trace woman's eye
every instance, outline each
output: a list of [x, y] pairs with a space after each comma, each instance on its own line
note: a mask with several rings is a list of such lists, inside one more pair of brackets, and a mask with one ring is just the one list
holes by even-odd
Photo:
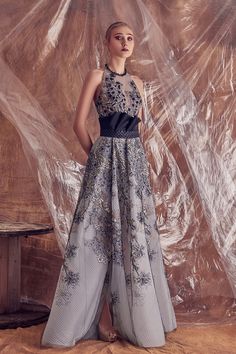
[[[122, 39], [124, 37], [120, 36], [116, 36], [115, 38], [118, 40]], [[132, 41], [133, 39], [134, 38], [130, 36], [126, 38], [128, 39], [126, 40]]]

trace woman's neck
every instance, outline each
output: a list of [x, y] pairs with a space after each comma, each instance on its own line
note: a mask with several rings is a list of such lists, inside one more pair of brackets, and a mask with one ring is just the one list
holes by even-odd
[[107, 64], [111, 71], [112, 71], [118, 74], [122, 74], [125, 73], [125, 60], [121, 60], [111, 59], [107, 62]]

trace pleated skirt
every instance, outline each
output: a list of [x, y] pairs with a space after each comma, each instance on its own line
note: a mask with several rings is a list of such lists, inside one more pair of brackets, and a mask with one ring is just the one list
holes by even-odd
[[93, 145], [89, 154], [70, 231], [63, 261], [49, 317], [41, 339], [41, 346], [64, 347], [73, 347], [80, 339], [98, 339], [98, 324], [105, 298], [110, 303], [113, 325], [120, 333], [123, 339], [139, 347], [157, 347], [165, 344], [165, 333], [172, 331], [177, 327], [176, 320], [166, 276], [160, 244], [154, 200], [150, 183], [147, 159], [140, 138], [121, 138], [100, 136]]

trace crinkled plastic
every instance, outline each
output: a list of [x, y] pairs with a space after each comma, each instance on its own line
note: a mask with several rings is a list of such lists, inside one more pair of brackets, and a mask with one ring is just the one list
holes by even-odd
[[[235, 132], [236, 8], [234, 0], [188, 0], [184, 1], [150, 0], [87, 0], [24, 0], [19, 7], [17, 0], [10, 1], [2, 0], [0, 6], [1, 33], [0, 54], [0, 72], [1, 78], [0, 107], [2, 114], [17, 128], [26, 157], [39, 184], [53, 222], [58, 243], [63, 255], [83, 175], [85, 155], [72, 128], [79, 95], [87, 71], [92, 68], [103, 67], [108, 58], [103, 43], [106, 28], [114, 21], [123, 20], [129, 23], [135, 34], [135, 49], [132, 57], [127, 60], [127, 68], [131, 74], [138, 75], [145, 83], [145, 113], [142, 125], [141, 137], [148, 159], [167, 276], [175, 309], [183, 323], [187, 321], [193, 323], [231, 322], [235, 320], [236, 274], [236, 151]], [[99, 134], [99, 127], [94, 104], [88, 118], [88, 129], [94, 142]]]

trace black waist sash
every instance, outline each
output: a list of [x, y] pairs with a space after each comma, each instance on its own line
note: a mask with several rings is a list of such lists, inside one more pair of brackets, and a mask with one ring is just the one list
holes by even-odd
[[130, 138], [139, 137], [138, 122], [142, 120], [137, 116], [132, 116], [128, 114], [125, 112], [113, 112], [106, 116], [99, 116], [99, 121], [101, 130], [100, 131], [100, 135], [103, 136], [123, 138]]

